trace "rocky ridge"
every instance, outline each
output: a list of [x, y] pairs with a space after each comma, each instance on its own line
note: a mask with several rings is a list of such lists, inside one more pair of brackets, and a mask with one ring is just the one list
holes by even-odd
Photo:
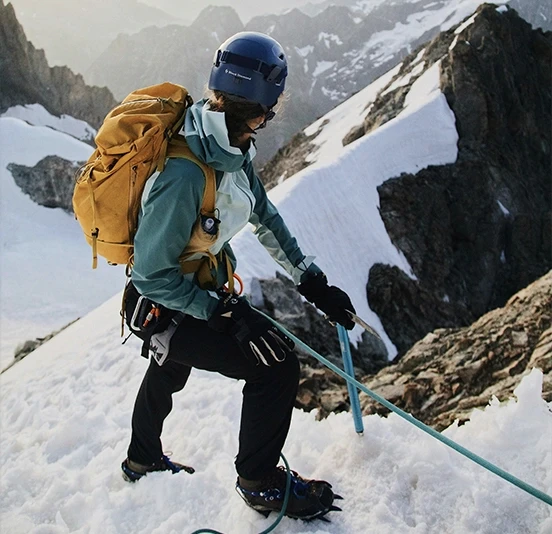
[[[521, 375], [536, 367], [544, 372], [543, 399], [552, 402], [552, 271], [510, 298], [503, 308], [498, 308], [484, 315], [467, 328], [438, 329], [428, 334], [411, 348], [396, 365], [392, 365], [380, 371], [376, 376], [365, 379], [363, 383], [369, 388], [428, 424], [440, 430], [447, 427], [457, 419], [461, 423], [469, 418], [469, 413], [475, 408], [483, 408], [494, 396], [503, 401], [510, 397]], [[361, 402], [364, 413], [384, 413], [383, 409], [364, 395]]]
[[88, 86], [81, 75], [76, 75], [67, 67], [49, 67], [44, 51], [38, 50], [28, 41], [11, 4], [4, 5], [4, 0], [0, 0], [0, 63], [2, 74], [0, 78], [0, 114], [12, 106], [30, 104], [40, 104], [52, 114], [58, 116], [66, 114], [85, 121], [94, 127], [98, 128], [106, 114], [117, 102], [107, 88], [93, 87]]

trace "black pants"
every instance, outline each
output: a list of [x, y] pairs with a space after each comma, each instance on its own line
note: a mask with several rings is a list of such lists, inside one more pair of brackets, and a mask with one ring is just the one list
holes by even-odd
[[255, 480], [262, 478], [270, 469], [277, 465], [281, 451], [288, 433], [299, 380], [299, 361], [294, 353], [289, 354], [285, 360], [270, 367], [249, 363], [231, 336], [213, 331], [208, 327], [206, 322], [187, 316], [172, 337], [169, 357], [161, 368], [155, 361], [151, 361], [138, 393], [132, 418], [132, 437], [127, 456], [137, 463], [148, 465], [159, 460], [162, 454], [161, 433], [164, 421], [172, 409], [172, 394], [183, 389], [193, 368], [216, 372], [231, 378], [245, 380], [239, 438], [239, 451], [235, 462], [238, 474], [246, 479]]

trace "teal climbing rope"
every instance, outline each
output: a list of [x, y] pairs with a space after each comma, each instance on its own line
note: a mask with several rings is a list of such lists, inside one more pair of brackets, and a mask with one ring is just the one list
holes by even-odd
[[327, 367], [343, 378], [349, 383], [357, 388], [387, 408], [415, 426], [451, 448], [457, 452], [463, 455], [494, 474], [514, 485], [547, 504], [552, 506], [552, 497], [540, 490], [523, 481], [467, 449], [433, 429], [397, 407], [362, 384], [319, 354], [282, 326], [267, 315], [257, 310], [270, 320], [285, 334], [289, 337], [302, 349], [311, 355]]
[[[363, 385], [350, 375], [333, 364], [315, 351], [270, 317], [262, 312], [256, 310], [268, 319], [285, 334], [294, 341], [296, 345], [305, 351], [331, 370], [346, 380], [348, 384], [357, 388], [384, 406], [421, 430], [501, 478], [507, 481], [552, 507], [552, 497], [540, 490], [514, 476], [455, 442], [413, 417]], [[285, 515], [289, 498], [291, 479], [291, 473], [289, 465], [285, 457], [281, 454], [287, 471], [286, 488], [283, 507], [274, 523], [268, 528], [258, 534], [267, 534], [273, 531]], [[217, 531], [209, 529], [199, 529], [191, 534], [224, 534]]]

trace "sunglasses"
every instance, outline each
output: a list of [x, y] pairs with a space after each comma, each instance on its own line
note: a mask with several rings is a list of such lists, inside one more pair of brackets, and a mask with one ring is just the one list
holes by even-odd
[[264, 120], [256, 129], [255, 127], [255, 131], [262, 129], [266, 127], [268, 122], [272, 120], [276, 115], [276, 112], [271, 109], [264, 106], [262, 106], [264, 114]]

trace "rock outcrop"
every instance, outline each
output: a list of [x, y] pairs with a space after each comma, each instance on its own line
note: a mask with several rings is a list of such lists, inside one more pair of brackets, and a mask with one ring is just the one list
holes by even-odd
[[[452, 329], [440, 329], [428, 334], [411, 348], [396, 365], [392, 365], [362, 382], [369, 388], [426, 423], [440, 430], [450, 425], [456, 418], [461, 423], [467, 419], [474, 408], [482, 408], [494, 397], [503, 400], [510, 397], [521, 376], [536, 366], [544, 372], [543, 396], [545, 400], [552, 401], [552, 271], [511, 297], [503, 308], [498, 308], [484, 315], [469, 327]], [[361, 403], [364, 413], [384, 413], [385, 409], [362, 394]]]
[[9, 164], [8, 169], [11, 173], [16, 183], [25, 194], [29, 195], [34, 202], [45, 207], [54, 208], [61, 208], [67, 212], [72, 214], [72, 198], [75, 181], [75, 174], [81, 165], [80, 163], [72, 162], [56, 156], [47, 156], [31, 168], [26, 166], [15, 164]]
[[0, 113], [15, 105], [40, 104], [52, 114], [58, 116], [66, 114], [85, 121], [94, 127], [98, 128], [106, 114], [117, 102], [107, 88], [91, 87], [86, 85], [81, 75], [76, 75], [66, 67], [49, 67], [43, 50], [38, 50], [28, 41], [11, 4], [4, 5], [4, 0], [0, 0], [0, 66], [1, 70], [0, 83]]
[[0, 375], [31, 353], [45, 343], [57, 335], [78, 320], [77, 318], [58, 330], [52, 332], [46, 336], [33, 339], [29, 339], [17, 346], [14, 353], [14, 357], [11, 363], [1, 370]]

